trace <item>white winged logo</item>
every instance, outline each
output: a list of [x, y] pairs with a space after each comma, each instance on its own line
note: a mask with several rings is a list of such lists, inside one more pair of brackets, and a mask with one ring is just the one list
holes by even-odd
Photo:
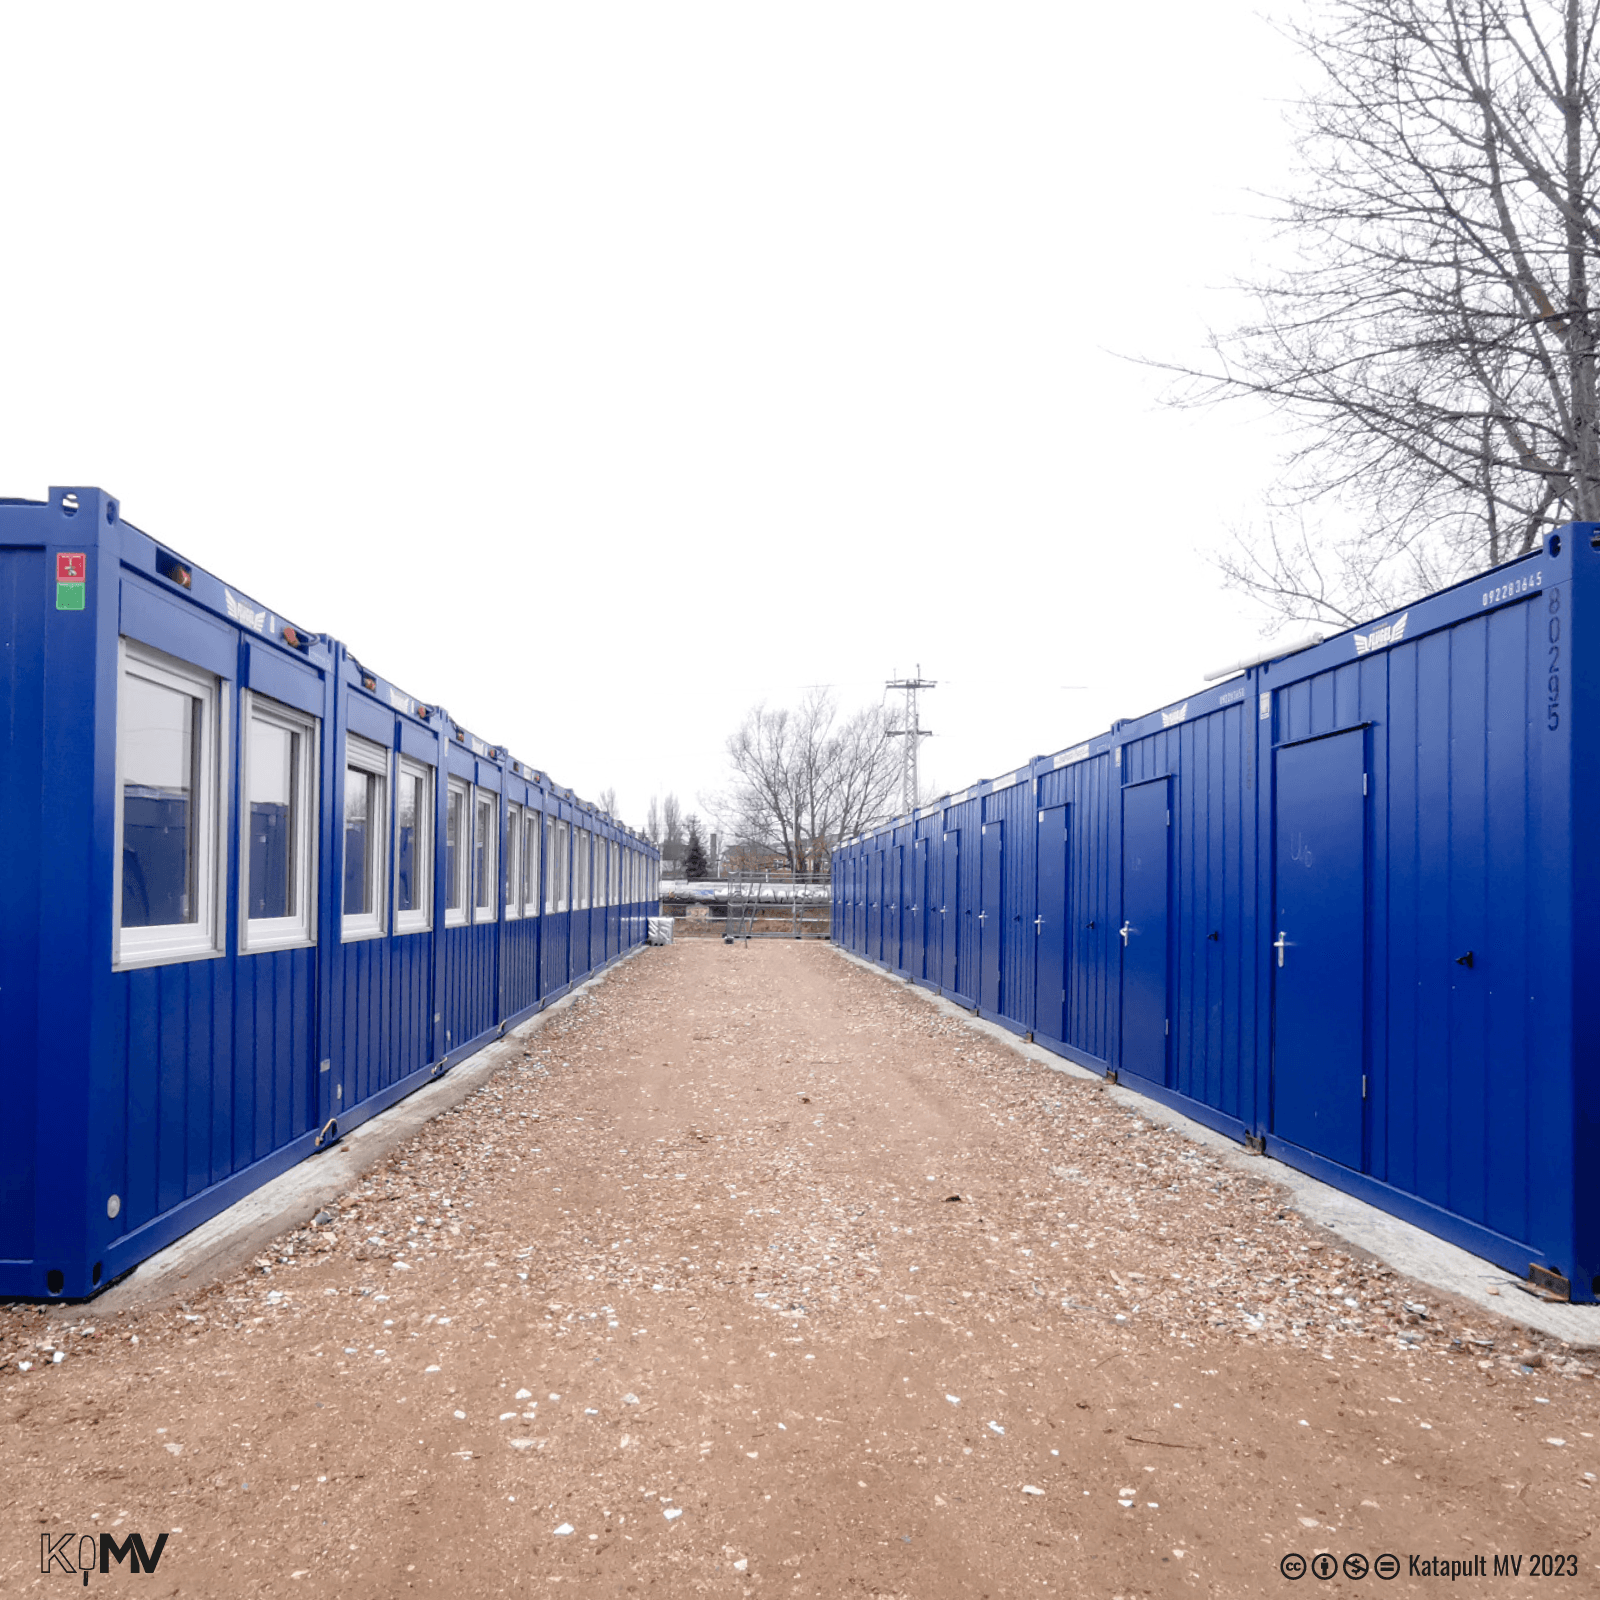
[[257, 611], [240, 601], [228, 590], [224, 587], [224, 594], [226, 609], [230, 618], [258, 633], [264, 633], [267, 614], [265, 610]]
[[1394, 622], [1376, 629], [1367, 635], [1355, 634], [1356, 655], [1361, 656], [1374, 651], [1400, 642], [1404, 635], [1409, 615], [1408, 611]]
[[1162, 726], [1166, 728], [1181, 723], [1186, 719], [1189, 703], [1185, 702], [1172, 710], [1162, 712]]

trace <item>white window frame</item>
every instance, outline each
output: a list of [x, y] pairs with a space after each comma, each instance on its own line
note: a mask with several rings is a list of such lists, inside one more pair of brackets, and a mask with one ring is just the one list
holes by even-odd
[[546, 877], [546, 910], [550, 913], [566, 913], [569, 908], [571, 857], [570, 843], [571, 823], [551, 814], [549, 832], [550, 837], [545, 869]]
[[[500, 907], [499, 872], [499, 793], [474, 786], [472, 790], [471, 827], [473, 848], [469, 858], [469, 879], [468, 892], [471, 920], [475, 923], [488, 923], [498, 920]], [[494, 821], [487, 841], [484, 876], [490, 888], [491, 902], [487, 907], [477, 904], [476, 850], [479, 809], [483, 802], [489, 803]]]
[[[472, 897], [472, 835], [473, 821], [472, 786], [463, 779], [452, 776], [447, 779], [445, 820], [446, 830], [442, 846], [445, 869], [445, 890], [446, 900], [444, 922], [446, 927], [467, 926], [469, 919], [469, 908]], [[460, 798], [463, 824], [458, 847], [460, 851], [460, 869], [457, 881], [460, 901], [452, 903], [449, 898], [448, 826], [450, 797]]]
[[[433, 766], [402, 756], [398, 758], [394, 808], [396, 835], [394, 857], [393, 902], [395, 909], [395, 931], [397, 935], [428, 931], [432, 928], [432, 903], [434, 882], [435, 772]], [[423, 787], [423, 808], [419, 817], [419, 841], [415, 871], [421, 905], [408, 911], [399, 907], [398, 867], [399, 785], [413, 778], [421, 778]]]
[[[339, 886], [342, 940], [346, 942], [386, 936], [387, 930], [388, 887], [392, 872], [389, 847], [389, 826], [392, 807], [392, 752], [380, 745], [347, 730], [341, 780], [339, 817]], [[381, 788], [379, 802], [369, 820], [370, 837], [367, 870], [372, 909], [367, 912], [348, 914], [343, 911], [345, 830], [344, 819], [345, 790], [350, 767], [379, 780]]]
[[[226, 953], [222, 933], [225, 920], [224, 828], [227, 797], [221, 778], [222, 753], [228, 748], [227, 699], [215, 674], [123, 637], [119, 638], [118, 711], [115, 763], [115, 810], [112, 891], [113, 968], [117, 970], [218, 957]], [[196, 922], [155, 927], [125, 928], [121, 926], [124, 822], [123, 759], [125, 754], [120, 719], [122, 682], [129, 674], [201, 700], [199, 790], [194, 802]]]
[[621, 864], [622, 848], [619, 841], [611, 840], [609, 849], [608, 905], [619, 906], [623, 903], [621, 883], [622, 868]]
[[503, 905], [507, 921], [520, 919], [521, 913], [521, 868], [523, 807], [519, 804], [506, 801], [504, 884]]
[[529, 807], [524, 809], [524, 882], [523, 915], [535, 917], [540, 914], [543, 904], [543, 893], [541, 874], [544, 852], [543, 847], [544, 813]]
[[[320, 772], [320, 719], [248, 690], [241, 691], [239, 846], [240, 876], [240, 952], [255, 953], [316, 943], [317, 856], [317, 776]], [[249, 917], [250, 898], [250, 764], [251, 726], [256, 720], [300, 735], [303, 741], [293, 800], [295, 822], [293, 848], [295, 852], [294, 885], [298, 913], [284, 918]]]
[[592, 836], [589, 831], [575, 824], [573, 831], [573, 862], [572, 909], [576, 911], [588, 911], [591, 903]]

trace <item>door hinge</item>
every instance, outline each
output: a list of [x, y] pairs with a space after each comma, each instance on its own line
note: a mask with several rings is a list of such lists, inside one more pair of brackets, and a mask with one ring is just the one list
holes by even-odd
[[1366, 1074], [1362, 1074], [1362, 1100], [1368, 1099], [1368, 1078]]
[[1369, 781], [1368, 774], [1363, 772], [1363, 793], [1364, 797], [1368, 795], [1369, 791], [1368, 785]]
[[1170, 1036], [1170, 1019], [1164, 1019], [1164, 1036]]

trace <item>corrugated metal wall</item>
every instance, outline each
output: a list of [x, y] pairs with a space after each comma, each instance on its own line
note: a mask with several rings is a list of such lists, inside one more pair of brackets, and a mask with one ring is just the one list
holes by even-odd
[[[0, 503], [0, 834], [10, 846], [0, 877], [0, 1021], [7, 1114], [0, 1122], [0, 1295], [83, 1295], [454, 1062], [629, 947], [644, 933], [640, 906], [594, 912], [575, 967], [568, 967], [564, 917], [506, 918], [445, 928], [443, 851], [433, 849], [432, 926], [400, 934], [384, 894], [379, 935], [343, 938], [345, 732], [391, 752], [379, 837], [392, 849], [398, 754], [434, 769], [434, 842], [442, 838], [447, 766], [494, 798], [500, 819], [499, 892], [504, 895], [505, 796], [558, 808], [606, 841], [629, 841], [652, 861], [655, 851], [506, 756], [354, 663], [334, 640], [301, 640], [285, 623], [122, 522], [110, 496], [54, 489], [49, 503]], [[215, 936], [201, 955], [112, 962], [120, 640], [125, 636], [214, 677], [217, 767], [205, 859], [216, 858]], [[315, 938], [283, 949], [241, 950], [241, 724], [244, 691], [311, 717], [319, 756], [310, 788]], [[51, 826], [49, 894], [40, 874], [46, 812]], [[54, 1151], [47, 1170], [33, 1162], [38, 1148]], [[48, 1044], [37, 1033], [41, 1015], [53, 1020]], [[61, 572], [80, 583], [62, 601]]]
[[[1600, 855], [1576, 772], [1600, 789], [1600, 677], [1575, 654], [1591, 625], [1599, 647], [1600, 527], [1572, 524], [1532, 556], [1416, 603], [1397, 615], [1272, 662], [1021, 770], [933, 804], [913, 818], [941, 883], [938, 914], [919, 924], [920, 947], [892, 956], [840, 923], [850, 947], [1084, 1064], [1121, 1073], [1131, 1085], [1440, 1233], [1517, 1271], [1536, 1263], [1569, 1277], [1575, 1298], [1600, 1294], [1600, 1162], [1600, 986], [1578, 978], [1577, 951], [1600, 953]], [[841, 847], [835, 882], [845, 884], [912, 825], [903, 820]]]

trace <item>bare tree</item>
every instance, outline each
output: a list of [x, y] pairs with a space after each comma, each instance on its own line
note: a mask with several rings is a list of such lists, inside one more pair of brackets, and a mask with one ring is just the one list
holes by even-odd
[[899, 755], [889, 738], [882, 707], [869, 707], [842, 719], [831, 693], [814, 689], [794, 708], [754, 707], [726, 745], [734, 780], [719, 809], [727, 819], [732, 843], [778, 855], [799, 871], [823, 870], [836, 843], [890, 813], [900, 773]]
[[[1296, 266], [1248, 286], [1261, 304], [1260, 319], [1213, 343], [1214, 363], [1187, 371], [1180, 405], [1252, 396], [1266, 400], [1299, 428], [1266, 528], [1241, 533], [1223, 568], [1232, 585], [1265, 599], [1282, 617], [1347, 625], [1477, 569], [1527, 552], [1560, 520], [1600, 518], [1600, 448], [1594, 313], [1588, 289], [1600, 227], [1595, 32], [1600, 0], [1328, 0], [1293, 34], [1321, 77], [1296, 114], [1305, 183], [1287, 203], [1286, 231], [1298, 250]], [[1356, 531], [1326, 540], [1305, 518], [1316, 502]]]
[[686, 838], [683, 828], [684, 820], [680, 802], [674, 793], [668, 793], [662, 801], [660, 846], [663, 858], [681, 863], [686, 845]]
[[659, 801], [653, 794], [649, 799], [645, 829], [645, 836], [653, 844], [659, 846], [662, 841], [662, 830]]
[[617, 815], [616, 790], [612, 787], [608, 787], [600, 792], [598, 803], [600, 810], [615, 819]]

